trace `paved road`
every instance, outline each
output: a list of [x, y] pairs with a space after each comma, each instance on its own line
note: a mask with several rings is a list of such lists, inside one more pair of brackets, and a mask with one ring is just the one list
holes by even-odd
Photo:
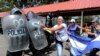
[[[6, 49], [7, 45], [4, 44], [7, 43], [3, 35], [1, 33], [0, 35], [0, 56], [6, 56], [6, 52], [7, 48]], [[48, 52], [44, 53], [49, 55], [44, 55], [47, 56], [56, 56], [56, 52], [55, 43], [53, 43], [51, 47], [51, 49], [48, 54]], [[70, 56], [68, 45], [68, 43], [64, 43], [63, 56]], [[24, 56], [30, 56], [30, 55], [24, 54]], [[100, 56], [100, 52], [98, 52], [99, 56]], [[31, 52], [29, 53], [31, 54]]]
[[[0, 35], [0, 56], [6, 56], [7, 45], [5, 44], [7, 43], [3, 35], [1, 33]], [[56, 56], [56, 54], [55, 43], [53, 43], [51, 47], [52, 50], [50, 50], [48, 55], [51, 56]], [[69, 53], [69, 52], [65, 47], [63, 50], [63, 55], [66, 56], [70, 56]], [[23, 55], [26, 56], [30, 56], [28, 55]], [[66, 44], [65, 42], [65, 44], [64, 47]], [[46, 54], [47, 54], [47, 53], [46, 52]]]
[[[56, 53], [55, 43], [54, 42], [51, 46], [51, 47], [49, 51], [50, 52], [45, 52], [45, 55], [38, 55], [41, 56], [57, 56]], [[70, 56], [68, 45], [67, 43], [64, 43], [63, 54], [63, 56]], [[28, 56], [27, 54], [26, 56]]]
[[4, 44], [7, 43], [5, 39], [4, 40], [4, 36], [0, 34], [0, 56], [6, 56], [6, 49], [7, 51], [6, 47], [8, 47]]

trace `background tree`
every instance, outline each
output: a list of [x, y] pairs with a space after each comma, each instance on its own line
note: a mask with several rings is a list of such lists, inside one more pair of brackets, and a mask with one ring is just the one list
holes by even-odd
[[8, 11], [12, 9], [14, 5], [15, 5], [20, 8], [32, 7], [36, 6], [40, 6], [41, 5], [54, 3], [59, 2], [66, 1], [64, 0], [0, 0], [0, 12], [3, 11]]
[[0, 12], [5, 11], [6, 11], [10, 10], [13, 6], [13, 0], [9, 1], [4, 0], [0, 0]]

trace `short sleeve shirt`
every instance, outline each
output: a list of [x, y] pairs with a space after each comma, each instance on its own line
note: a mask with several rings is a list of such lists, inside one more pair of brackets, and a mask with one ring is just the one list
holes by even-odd
[[[67, 31], [67, 27], [65, 23], [62, 23], [64, 24], [60, 24], [64, 27], [62, 29], [55, 31], [56, 35], [56, 39], [59, 41], [64, 40], [66, 41], [68, 38]], [[53, 27], [57, 27], [59, 25], [56, 25]]]

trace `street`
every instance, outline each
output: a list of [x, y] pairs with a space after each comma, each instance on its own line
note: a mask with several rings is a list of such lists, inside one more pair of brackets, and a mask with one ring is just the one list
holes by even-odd
[[6, 56], [6, 51], [7, 49], [6, 46], [7, 48], [6, 43], [7, 43], [5, 39], [4, 40], [4, 36], [0, 34], [0, 56]]
[[[0, 56], [6, 56], [6, 52], [7, 48], [6, 47], [6, 43], [7, 43], [3, 35], [1, 33], [0, 35]], [[50, 56], [56, 56], [56, 52], [55, 43], [53, 43], [51, 47], [52, 51], [51, 49], [50, 51], [45, 53], [47, 55], [48, 54]], [[70, 56], [69, 53], [69, 52], [65, 46], [66, 46], [66, 43], [63, 44], [65, 44], [64, 47], [63, 52], [63, 56]], [[24, 54], [24, 56], [28, 56], [30, 55]]]
[[[0, 34], [0, 56], [6, 56], [6, 50], [8, 49], [6, 48], [7, 47], [6, 44], [7, 43], [4, 37], [2, 34]], [[49, 50], [49, 52], [45, 52], [45, 55], [43, 55], [43, 56], [56, 56], [56, 48], [55, 48], [55, 43], [54, 43], [51, 45], [51, 49]], [[63, 56], [70, 56], [70, 53], [69, 53], [68, 43], [64, 43], [64, 48], [63, 48]], [[31, 52], [29, 54], [25, 54], [24, 52], [23, 56], [31, 56], [32, 53]], [[100, 52], [97, 53], [100, 56]], [[42, 55], [41, 56], [42, 56]]]

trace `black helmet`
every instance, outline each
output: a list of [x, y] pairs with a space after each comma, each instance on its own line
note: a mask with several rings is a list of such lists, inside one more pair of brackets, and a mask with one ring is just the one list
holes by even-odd
[[34, 12], [30, 11], [29, 11], [26, 16], [27, 16], [28, 20], [35, 18], [37, 18], [37, 16]]
[[18, 8], [13, 8], [10, 13], [11, 14], [22, 14], [21, 10]]

